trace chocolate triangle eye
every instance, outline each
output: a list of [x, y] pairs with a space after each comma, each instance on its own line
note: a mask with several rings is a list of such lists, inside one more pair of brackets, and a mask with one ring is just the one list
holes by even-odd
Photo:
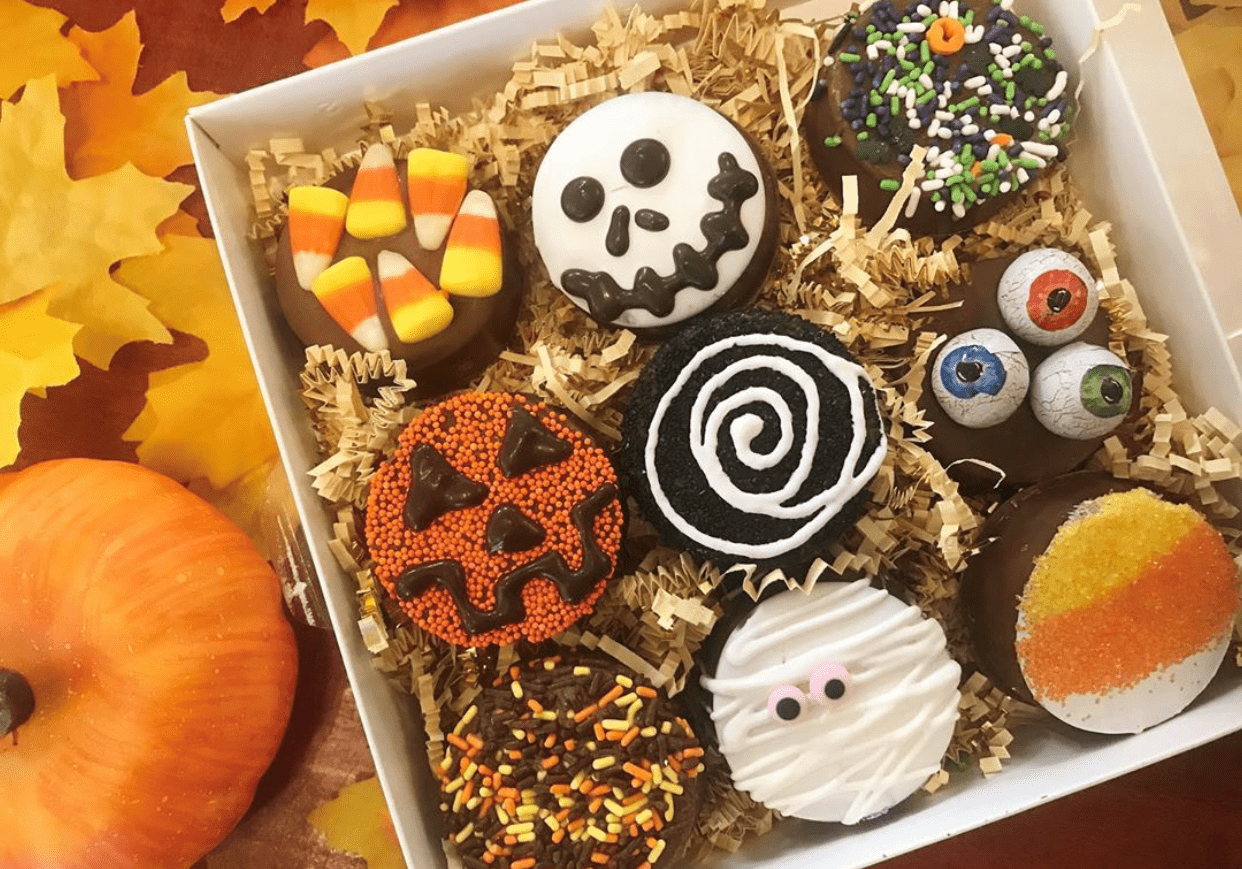
[[561, 462], [573, 453], [573, 446], [549, 430], [528, 411], [521, 407], [516, 407], [509, 423], [501, 448], [498, 460], [498, 466], [506, 477], [512, 478], [541, 467]]
[[449, 512], [480, 504], [486, 499], [489, 491], [486, 485], [469, 479], [456, 470], [441, 454], [427, 443], [415, 448], [410, 458], [411, 482], [405, 506], [406, 525], [418, 532], [430, 526], [438, 518]]
[[546, 537], [546, 530], [535, 521], [527, 516], [517, 507], [511, 504], [503, 504], [490, 515], [486, 531], [487, 546], [490, 553], [527, 551], [539, 545]]

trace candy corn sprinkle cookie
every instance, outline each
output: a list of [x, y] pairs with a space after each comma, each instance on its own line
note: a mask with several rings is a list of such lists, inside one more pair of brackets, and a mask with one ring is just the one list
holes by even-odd
[[513, 666], [480, 694], [446, 737], [445, 757], [436, 768], [449, 840], [454, 843], [464, 866], [527, 869], [594, 867], [613, 869], [648, 869], [655, 865], [674, 865], [694, 825], [700, 796], [704, 752], [675, 700], [666, 697], [633, 672], [602, 656], [574, 656], [571, 661], [555, 657]]
[[465, 384], [497, 356], [511, 334], [518, 313], [523, 281], [511, 260], [493, 201], [485, 191], [469, 188], [470, 162], [461, 155], [425, 148], [415, 149], [398, 162], [389, 146], [380, 142], [366, 148], [360, 165], [320, 186], [295, 186], [289, 190], [289, 218], [278, 244], [276, 278], [278, 299], [292, 329], [306, 345], [330, 344], [351, 352], [388, 350], [406, 361], [423, 394], [436, 394]]
[[1138, 732], [1176, 715], [1200, 693], [1218, 669], [1228, 647], [1239, 591], [1236, 568], [1219, 534], [1192, 508], [1165, 502], [1148, 490], [1093, 474], [1073, 474], [1030, 488], [1002, 506], [983, 532], [990, 541], [969, 563], [962, 585], [981, 665], [994, 680], [1040, 705], [1061, 720], [1081, 729], [1106, 733]]

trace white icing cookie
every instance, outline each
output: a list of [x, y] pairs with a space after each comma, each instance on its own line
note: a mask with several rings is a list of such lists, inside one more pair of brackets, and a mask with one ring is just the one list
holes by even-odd
[[726, 118], [697, 100], [667, 93], [651, 92], [615, 97], [584, 113], [559, 134], [545, 155], [534, 182], [532, 212], [535, 241], [554, 284], [597, 320], [616, 326], [644, 329], [675, 324], [714, 305], [733, 287], [757, 253], [767, 218], [767, 192], [761, 168], [746, 137]]
[[945, 635], [937, 622], [922, 617], [921, 612], [861, 580], [853, 583], [821, 582], [808, 594], [790, 591], [765, 600], [725, 641], [714, 677], [702, 677], [702, 686], [713, 695], [712, 712], [721, 751], [732, 769], [734, 784], [759, 802], [790, 817], [853, 824], [882, 813], [917, 790], [938, 769], [958, 718], [960, 668], [947, 654]]

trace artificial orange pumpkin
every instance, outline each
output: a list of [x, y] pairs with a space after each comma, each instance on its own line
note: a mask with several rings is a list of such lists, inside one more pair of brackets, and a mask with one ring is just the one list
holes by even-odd
[[[174, 869], [190, 865], [217, 844], [240, 820], [279, 744], [289, 717], [296, 679], [296, 646], [284, 614], [278, 580], [246, 536], [206, 502], [156, 472], [125, 463], [75, 459], [38, 464], [16, 475], [0, 492], [0, 668], [14, 674], [0, 680], [0, 732], [7, 716], [17, 718], [16, 731], [0, 740], [0, 869]], [[24, 682], [33, 696], [33, 714], [21, 724], [22, 688]]]

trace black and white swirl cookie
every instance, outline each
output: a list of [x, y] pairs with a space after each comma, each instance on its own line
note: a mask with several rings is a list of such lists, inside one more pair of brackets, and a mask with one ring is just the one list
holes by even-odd
[[658, 335], [705, 310], [721, 311], [746, 302], [758, 291], [775, 255], [778, 225], [776, 187], [768, 162], [737, 125], [701, 102], [675, 94], [652, 92], [615, 97], [585, 112], [563, 130], [549, 148], [539, 168], [532, 192], [532, 216], [535, 241], [553, 283], [599, 323]]
[[888, 448], [872, 385], [864, 369], [830, 333], [796, 316], [772, 310], [752, 309], [709, 316], [683, 329], [653, 356], [638, 380], [624, 419], [621, 470], [642, 514], [658, 529], [663, 540], [724, 568], [744, 564], [796, 574], [826, 553], [826, 545], [857, 521], [869, 499], [868, 488]]

